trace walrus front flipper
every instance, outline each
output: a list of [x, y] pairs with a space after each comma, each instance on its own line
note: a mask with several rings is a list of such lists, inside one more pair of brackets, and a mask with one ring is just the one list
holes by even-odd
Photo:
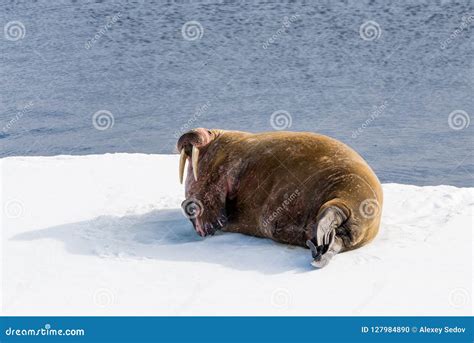
[[347, 219], [347, 215], [339, 208], [335, 206], [329, 206], [321, 211], [321, 212], [318, 216], [317, 223], [314, 227], [311, 234], [312, 239], [306, 242], [312, 253], [313, 260], [312, 265], [317, 268], [321, 268], [327, 265], [332, 257], [338, 253], [342, 248], [342, 243], [340, 238], [336, 237], [336, 229]]

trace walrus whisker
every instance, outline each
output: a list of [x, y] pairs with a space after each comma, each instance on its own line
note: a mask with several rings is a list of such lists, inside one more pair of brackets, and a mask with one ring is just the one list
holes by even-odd
[[196, 181], [198, 180], [198, 165], [199, 153], [199, 149], [195, 146], [193, 146], [192, 151], [192, 165], [195, 182]]
[[187, 158], [184, 147], [181, 151], [180, 155], [179, 170], [179, 176], [180, 184], [184, 183], [183, 182], [184, 171]]

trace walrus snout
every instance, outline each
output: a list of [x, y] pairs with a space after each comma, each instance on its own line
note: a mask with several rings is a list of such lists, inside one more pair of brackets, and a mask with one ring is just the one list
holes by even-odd
[[195, 230], [198, 234], [199, 236], [204, 237], [208, 235], [207, 231], [202, 223], [202, 220], [199, 218], [193, 218], [195, 219], [190, 219], [193, 225]]
[[204, 237], [208, 235], [214, 235], [216, 231], [216, 225], [209, 223], [204, 223], [201, 217], [197, 217], [189, 220], [193, 223], [193, 225], [196, 232], [199, 236]]

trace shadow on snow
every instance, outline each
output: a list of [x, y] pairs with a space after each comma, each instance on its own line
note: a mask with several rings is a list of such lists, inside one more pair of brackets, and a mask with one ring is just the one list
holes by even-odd
[[19, 241], [27, 241], [45, 239], [55, 239], [63, 242], [67, 251], [73, 254], [98, 256], [103, 258], [144, 259], [198, 263], [207, 263], [218, 264], [239, 270], [252, 270], [266, 274], [273, 274], [291, 271], [296, 272], [303, 272], [313, 270], [310, 265], [311, 256], [309, 250], [298, 247], [283, 245], [270, 240], [253, 237], [240, 234], [219, 232], [215, 235], [202, 238], [195, 233], [190, 222], [183, 215], [179, 209], [171, 210], [156, 210], [145, 214], [119, 217], [111, 216], [102, 216], [88, 221], [66, 224], [19, 234], [11, 239]]

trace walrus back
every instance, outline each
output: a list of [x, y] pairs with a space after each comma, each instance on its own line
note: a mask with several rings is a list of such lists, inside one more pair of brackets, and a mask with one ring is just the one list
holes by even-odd
[[[299, 214], [297, 218], [293, 218], [283, 225], [304, 225], [305, 220], [320, 209], [326, 203], [334, 199], [341, 199], [341, 206], [346, 206], [351, 214], [340, 234], [346, 242], [344, 250], [354, 249], [365, 244], [374, 238], [379, 229], [383, 199], [381, 185], [375, 173], [359, 154], [343, 143], [326, 136], [309, 133], [283, 132], [271, 132], [267, 133], [232, 135], [231, 147], [226, 148], [226, 153], [233, 153], [246, 163], [241, 180], [239, 193], [245, 194], [246, 199], [238, 204], [242, 214], [252, 218], [251, 222], [258, 222], [275, 208], [280, 208], [287, 198], [298, 192], [297, 199], [288, 205], [289, 213]], [[303, 207], [307, 211], [300, 211]]]

